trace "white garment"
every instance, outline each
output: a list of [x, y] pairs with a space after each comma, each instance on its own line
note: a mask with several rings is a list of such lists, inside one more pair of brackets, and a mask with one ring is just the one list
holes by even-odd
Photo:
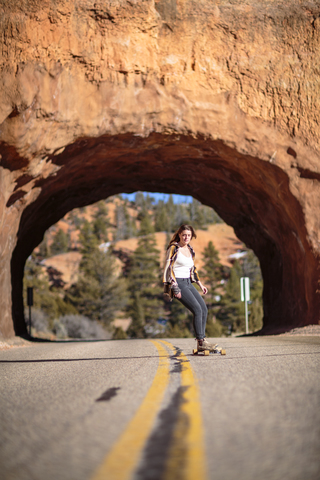
[[176, 278], [190, 278], [190, 271], [194, 264], [191, 254], [189, 258], [187, 257], [182, 253], [180, 249], [179, 249], [176, 261], [173, 268], [174, 274]]

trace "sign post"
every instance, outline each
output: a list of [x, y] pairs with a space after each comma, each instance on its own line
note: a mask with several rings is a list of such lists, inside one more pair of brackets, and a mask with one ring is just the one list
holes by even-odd
[[248, 302], [250, 299], [250, 281], [249, 277], [241, 277], [240, 282], [241, 297], [241, 301], [245, 301], [245, 318], [246, 334], [250, 333], [249, 332], [248, 323]]
[[33, 287], [27, 287], [27, 303], [29, 307], [29, 336], [31, 336], [31, 322], [32, 324], [31, 317], [31, 308], [33, 305]]

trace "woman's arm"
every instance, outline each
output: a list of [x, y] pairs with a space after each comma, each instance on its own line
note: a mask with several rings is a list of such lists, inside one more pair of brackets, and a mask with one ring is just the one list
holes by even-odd
[[199, 280], [197, 283], [202, 291], [202, 292], [204, 295], [207, 294], [208, 290], [207, 287], [205, 287]]

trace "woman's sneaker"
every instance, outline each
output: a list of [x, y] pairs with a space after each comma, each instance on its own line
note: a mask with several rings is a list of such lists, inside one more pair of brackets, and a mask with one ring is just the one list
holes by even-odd
[[219, 344], [211, 344], [211, 343], [206, 340], [208, 339], [203, 339], [202, 342], [203, 347], [211, 352], [216, 353], [220, 352], [221, 349], [220, 348], [218, 345]]
[[218, 346], [218, 344], [212, 344], [205, 339], [201, 340], [197, 339], [197, 348], [193, 350], [194, 355], [195, 354], [199, 352], [207, 352], [206, 355], [209, 355], [209, 352], [215, 353], [219, 353], [222, 355], [226, 355], [226, 350], [225, 350]]
[[210, 351], [214, 351], [214, 349], [216, 346], [209, 343], [206, 339], [202, 339], [202, 340], [197, 339], [197, 350], [201, 352], [206, 350], [210, 352]]

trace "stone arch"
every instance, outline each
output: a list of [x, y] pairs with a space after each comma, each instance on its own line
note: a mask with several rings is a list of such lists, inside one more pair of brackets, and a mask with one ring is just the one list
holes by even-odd
[[306, 236], [305, 223], [301, 207], [290, 191], [288, 178], [279, 167], [248, 155], [244, 155], [218, 141], [194, 137], [152, 134], [145, 138], [126, 134], [113, 137], [105, 136], [94, 139], [82, 139], [67, 147], [62, 154], [50, 157], [50, 161], [60, 168], [55, 176], [34, 185], [35, 189], [41, 185], [41, 192], [37, 199], [25, 209], [21, 217], [16, 246], [11, 261], [13, 317], [16, 333], [26, 334], [23, 314], [22, 293], [23, 268], [27, 257], [41, 241], [46, 230], [71, 209], [88, 204], [117, 193], [143, 190], [179, 193], [192, 196], [215, 209], [226, 222], [233, 226], [238, 237], [254, 250], [260, 261], [264, 282], [264, 332], [275, 332], [316, 321], [312, 307], [318, 300], [310, 294], [317, 275], [312, 266], [312, 253], [306, 241], [301, 242]]
[[320, 12], [317, 1], [246, 2], [222, 0], [218, 3], [205, 1], [146, 0], [142, 2], [83, 0], [37, 2], [39, 1], [1, 3], [0, 42], [0, 247], [0, 335], [14, 335], [12, 317], [18, 334], [24, 334], [22, 295], [23, 266], [26, 258], [40, 241], [46, 229], [71, 209], [124, 191], [145, 190], [189, 194], [215, 209], [260, 259], [264, 280], [264, 332], [284, 331], [290, 327], [319, 322], [320, 221], [319, 217], [320, 167], [318, 112], [320, 108], [318, 91]]

